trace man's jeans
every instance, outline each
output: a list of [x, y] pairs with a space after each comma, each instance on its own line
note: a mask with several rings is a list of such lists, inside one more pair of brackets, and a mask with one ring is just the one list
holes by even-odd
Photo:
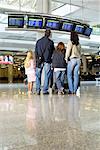
[[36, 91], [38, 94], [41, 90], [41, 80], [42, 70], [44, 69], [43, 75], [44, 77], [43, 92], [43, 93], [47, 93], [48, 91], [49, 85], [49, 81], [51, 70], [51, 64], [47, 63], [44, 63], [44, 66], [42, 63], [40, 68], [36, 68]]
[[79, 78], [80, 64], [80, 59], [76, 58], [72, 58], [69, 62], [68, 60], [67, 71], [67, 75], [68, 81], [69, 91], [72, 93], [76, 93], [78, 86], [79, 82]]
[[55, 80], [58, 90], [58, 91], [62, 91], [64, 88], [64, 83], [65, 75], [65, 71], [56, 71], [55, 73], [54, 71]]

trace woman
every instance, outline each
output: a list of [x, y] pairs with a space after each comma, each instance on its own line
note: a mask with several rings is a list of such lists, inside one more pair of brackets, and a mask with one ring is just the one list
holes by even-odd
[[56, 49], [53, 54], [52, 61], [52, 66], [54, 69], [54, 80], [56, 81], [54, 81], [56, 84], [58, 90], [58, 94], [64, 94], [64, 80], [66, 68], [65, 53], [65, 46], [63, 42], [59, 42], [56, 48]]
[[69, 90], [69, 94], [76, 94], [77, 88], [78, 90], [79, 78], [80, 63], [81, 61], [80, 62], [81, 52], [81, 47], [79, 41], [78, 34], [75, 32], [71, 32], [70, 40], [67, 45], [67, 49], [65, 58], [67, 63], [68, 63], [67, 68], [67, 74], [68, 82]]

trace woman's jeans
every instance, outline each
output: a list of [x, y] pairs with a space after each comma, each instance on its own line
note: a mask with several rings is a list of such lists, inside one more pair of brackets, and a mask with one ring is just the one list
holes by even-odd
[[65, 71], [56, 71], [55, 73], [54, 71], [55, 81], [58, 91], [62, 91], [64, 88], [64, 83], [65, 75]]
[[46, 63], [43, 64], [45, 65], [41, 64], [40, 68], [36, 68], [36, 91], [38, 94], [41, 90], [41, 79], [42, 71], [44, 68], [43, 76], [44, 74], [44, 80], [43, 89], [43, 93], [47, 93], [48, 92], [49, 84], [49, 80], [51, 72], [51, 64], [47, 63]]
[[68, 60], [67, 71], [67, 75], [68, 81], [69, 91], [72, 93], [76, 93], [77, 89], [78, 89], [79, 79], [80, 65], [80, 59], [78, 58], [72, 58], [69, 62]]

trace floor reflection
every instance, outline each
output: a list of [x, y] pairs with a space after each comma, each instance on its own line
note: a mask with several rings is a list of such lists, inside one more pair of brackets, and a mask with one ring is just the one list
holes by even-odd
[[68, 121], [71, 127], [77, 127], [78, 126], [79, 128], [80, 122], [80, 103], [79, 99], [80, 101], [79, 97], [75, 96], [70, 96], [68, 100]]
[[84, 87], [80, 97], [73, 95], [67, 96], [69, 95], [60, 96], [62, 95], [42, 95], [38, 96], [33, 94], [34, 95], [28, 95], [25, 89], [20, 87], [16, 88], [0, 89], [0, 150], [67, 150], [65, 149], [72, 150], [99, 150], [100, 148], [100, 106], [99, 89], [93, 86], [94, 87]]
[[31, 134], [31, 133], [36, 131], [36, 117], [37, 109], [34, 105], [34, 102], [32, 100], [32, 96], [29, 96], [28, 99], [27, 104], [26, 117], [26, 127], [29, 133]]

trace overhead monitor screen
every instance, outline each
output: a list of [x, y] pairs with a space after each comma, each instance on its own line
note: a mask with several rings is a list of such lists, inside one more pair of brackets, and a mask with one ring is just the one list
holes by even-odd
[[0, 64], [13, 64], [13, 56], [11, 55], [0, 55]]
[[77, 33], [83, 34], [84, 30], [84, 26], [78, 25], [76, 25], [75, 30]]
[[43, 26], [43, 19], [41, 18], [32, 17], [28, 17], [28, 27], [35, 28], [42, 28]]
[[84, 32], [84, 35], [89, 36], [91, 35], [92, 29], [93, 28], [86, 28]]
[[59, 30], [60, 24], [61, 23], [57, 20], [49, 19], [47, 19], [46, 26], [47, 27], [52, 29]]
[[8, 27], [19, 28], [23, 28], [24, 26], [24, 16], [8, 16]]
[[72, 31], [74, 26], [72, 23], [63, 22], [62, 29], [62, 30], [67, 31]]

